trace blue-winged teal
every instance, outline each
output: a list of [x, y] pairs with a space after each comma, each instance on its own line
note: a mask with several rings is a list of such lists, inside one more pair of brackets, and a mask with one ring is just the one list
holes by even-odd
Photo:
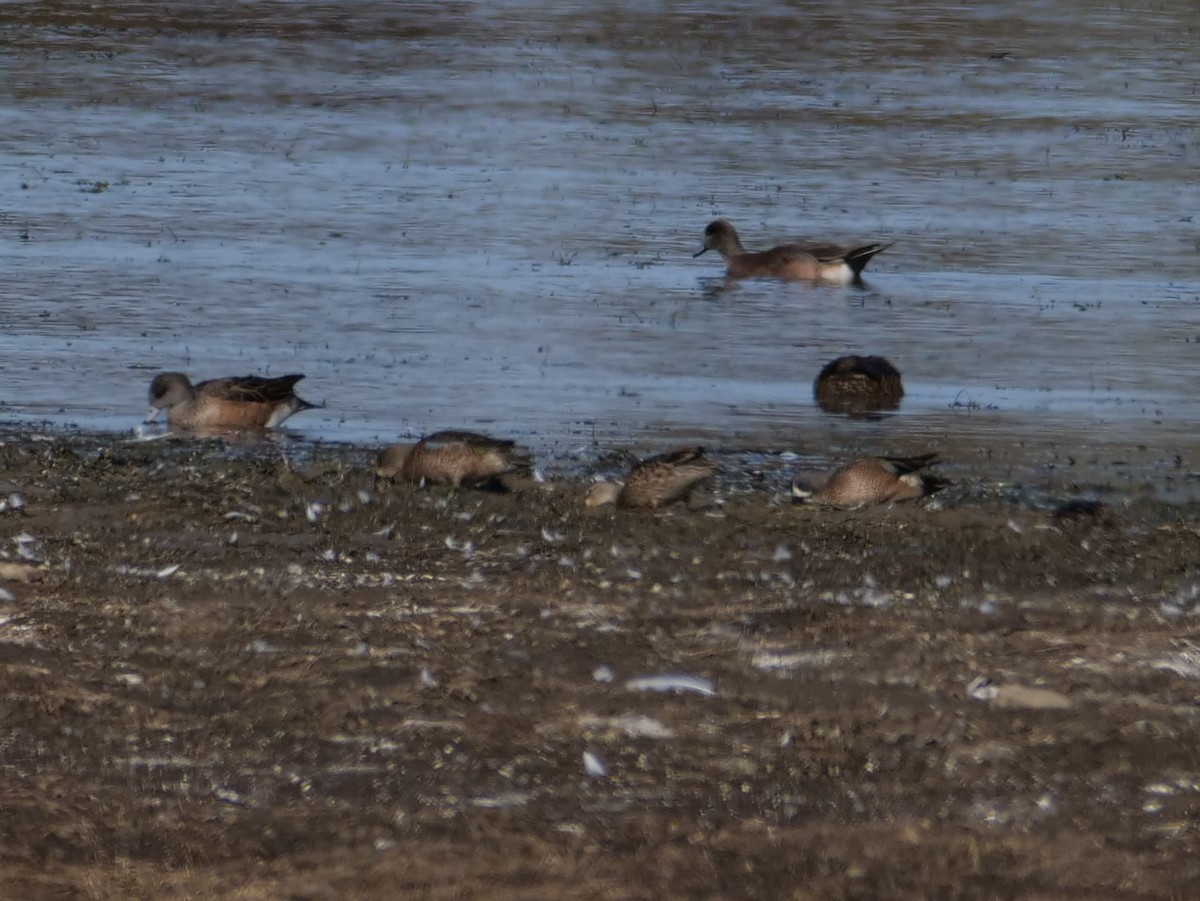
[[759, 277], [774, 277], [792, 280], [820, 281], [838, 284], [850, 284], [860, 281], [862, 271], [872, 257], [892, 244], [872, 243], [851, 247], [828, 243], [810, 242], [787, 244], [759, 252], [747, 252], [743, 247], [734, 226], [726, 219], [712, 221], [705, 229], [702, 249], [693, 256], [697, 257], [709, 250], [716, 250], [727, 263], [727, 275], [736, 278]]
[[900, 372], [884, 357], [848, 355], [837, 358], [824, 366], [814, 381], [813, 392], [818, 405], [827, 412], [855, 413], [897, 409], [904, 394]]
[[517, 449], [515, 442], [470, 432], [446, 430], [437, 432], [423, 438], [414, 445], [396, 445], [387, 448], [379, 454], [376, 473], [381, 478], [400, 479], [408, 482], [447, 485], [457, 488], [484, 486], [509, 473], [530, 470], [533, 459]]
[[913, 457], [862, 458], [835, 470], [819, 489], [814, 489], [798, 476], [792, 483], [792, 496], [798, 502], [850, 508], [920, 498], [945, 486], [945, 480], [920, 471], [937, 461], [937, 453], [932, 453]]
[[594, 485], [584, 501], [588, 507], [595, 507], [614, 502], [618, 507], [655, 509], [686, 498], [697, 485], [713, 476], [718, 470], [716, 463], [706, 457], [702, 448], [691, 448], [654, 456], [634, 465], [623, 482], [601, 482]]
[[187, 376], [176, 372], [165, 372], [154, 376], [149, 393], [150, 410], [145, 421], [152, 421], [162, 409], [166, 409], [169, 425], [182, 429], [255, 427], [270, 428], [277, 427], [295, 413], [318, 406], [299, 398], [293, 388], [305, 376], [301, 374], [272, 377], [249, 376], [212, 379], [192, 385]]

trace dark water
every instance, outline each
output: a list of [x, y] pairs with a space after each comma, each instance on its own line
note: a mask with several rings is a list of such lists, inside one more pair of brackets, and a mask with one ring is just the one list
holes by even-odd
[[[447, 427], [483, 427], [551, 449], [592, 439], [648, 445], [702, 440], [740, 447], [913, 440], [945, 434], [1059, 435], [1094, 442], [1184, 440], [1200, 414], [1196, 377], [1200, 340], [1199, 209], [1200, 9], [1193, 4], [900, 4], [867, 0], [852, 7], [830, 3], [752, 4], [749, 13], [714, 4], [322, 3], [170, 4], [0, 3], [0, 243], [0, 417], [106, 429], [131, 428], [141, 417], [152, 371], [179, 368], [198, 378], [250, 372], [307, 372], [302, 394], [329, 406], [291, 421], [304, 436], [363, 442]], [[866, 289], [723, 280], [714, 254], [693, 261], [704, 225], [718, 214], [736, 222], [750, 247], [797, 235], [897, 242], [870, 265]], [[884, 423], [828, 418], [811, 401], [811, 380], [825, 360], [847, 351], [886, 354], [904, 373], [909, 396]]]

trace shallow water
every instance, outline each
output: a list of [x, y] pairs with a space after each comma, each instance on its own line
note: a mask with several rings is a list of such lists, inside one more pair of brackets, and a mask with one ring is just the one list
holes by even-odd
[[[1003, 11], [865, 0], [848, 20], [844, 5], [791, 2], [737, 15], [690, 3], [523, 4], [249, 3], [213, 10], [206, 4], [0, 3], [0, 150], [4, 173], [0, 417], [93, 429], [129, 429], [139, 420], [153, 371], [178, 368], [198, 378], [249, 372], [306, 372], [301, 394], [328, 406], [290, 421], [303, 436], [370, 442], [447, 427], [475, 427], [520, 437], [550, 452], [592, 440], [657, 445], [703, 441], [737, 447], [919, 442], [943, 435], [1065, 436], [1065, 441], [1169, 443], [1187, 438], [1200, 410], [1194, 386], [1200, 332], [1195, 45], [1200, 41], [1200, 10], [1180, 4], [1021, 3]], [[717, 215], [733, 219], [752, 248], [797, 235], [897, 242], [871, 263], [863, 290], [753, 281], [726, 284], [714, 254], [693, 260], [704, 225]], [[904, 373], [908, 394], [898, 414], [876, 422], [827, 417], [811, 401], [811, 380], [825, 361], [847, 351], [886, 354]]]

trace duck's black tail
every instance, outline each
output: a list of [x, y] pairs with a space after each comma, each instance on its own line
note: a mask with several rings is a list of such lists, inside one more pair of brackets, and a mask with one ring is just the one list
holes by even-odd
[[843, 258], [846, 263], [851, 269], [856, 279], [861, 277], [861, 273], [872, 258], [882, 251], [892, 246], [893, 242], [886, 243], [872, 243], [856, 247], [847, 252]]

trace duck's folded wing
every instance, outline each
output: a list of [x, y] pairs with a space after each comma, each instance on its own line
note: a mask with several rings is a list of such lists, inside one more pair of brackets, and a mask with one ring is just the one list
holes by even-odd
[[301, 373], [279, 377], [250, 376], [215, 379], [202, 382], [196, 386], [196, 392], [215, 398], [243, 403], [259, 403], [276, 404], [285, 402], [294, 397], [294, 386], [305, 377]]
[[510, 440], [498, 439], [485, 435], [468, 431], [452, 430], [443, 430], [429, 435], [422, 439], [421, 444], [429, 448], [450, 445], [464, 445], [476, 451], [491, 449], [506, 449], [515, 447], [515, 442]]
[[802, 241], [786, 246], [798, 256], [810, 256], [822, 262], [835, 262], [844, 259], [851, 250], [845, 245], [828, 242], [810, 241]]

